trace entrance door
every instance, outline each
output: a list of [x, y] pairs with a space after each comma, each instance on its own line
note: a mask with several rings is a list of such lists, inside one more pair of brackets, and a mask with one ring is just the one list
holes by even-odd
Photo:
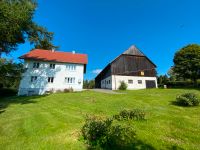
[[156, 88], [156, 84], [155, 80], [146, 80], [146, 88]]

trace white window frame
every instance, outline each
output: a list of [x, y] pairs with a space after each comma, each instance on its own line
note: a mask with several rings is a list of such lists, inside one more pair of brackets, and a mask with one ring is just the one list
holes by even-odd
[[72, 71], [76, 71], [76, 65], [74, 64], [67, 64], [66, 67], [67, 70]]
[[55, 69], [55, 64], [51, 63], [52, 64], [49, 64], [50, 69]]
[[128, 82], [128, 84], [133, 84], [133, 80], [131, 79], [129, 79]]
[[33, 64], [33, 68], [39, 68], [40, 67], [40, 63], [38, 62], [34, 62]]
[[76, 81], [75, 77], [65, 77], [65, 83], [70, 84], [75, 84], [76, 82]]
[[47, 78], [48, 83], [53, 83], [54, 81], [54, 77], [48, 77], [48, 80]]
[[33, 83], [36, 82], [37, 78], [37, 76], [31, 76], [31, 81], [29, 82]]

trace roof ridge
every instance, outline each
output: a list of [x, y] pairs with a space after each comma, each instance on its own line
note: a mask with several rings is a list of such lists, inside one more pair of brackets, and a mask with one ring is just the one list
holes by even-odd
[[[56, 50], [52, 52], [57, 53], [67, 53], [74, 54], [87, 55], [87, 54], [80, 53], [76, 53], [63, 51]], [[34, 49], [30, 51], [34, 51], [37, 50], [42, 51], [51, 51], [53, 50], [40, 49]]]
[[128, 49], [123, 52], [122, 54], [135, 55], [141, 56], [145, 56], [145, 55], [142, 51], [138, 49], [136, 45], [131, 45]]

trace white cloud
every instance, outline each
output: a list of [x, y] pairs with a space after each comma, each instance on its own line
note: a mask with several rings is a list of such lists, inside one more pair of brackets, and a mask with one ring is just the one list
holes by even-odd
[[91, 73], [95, 74], [99, 74], [102, 70], [103, 69], [96, 69], [91, 71], [93, 72]]

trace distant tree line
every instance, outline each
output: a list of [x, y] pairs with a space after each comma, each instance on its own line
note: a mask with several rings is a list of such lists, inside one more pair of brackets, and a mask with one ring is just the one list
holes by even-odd
[[91, 89], [95, 88], [95, 81], [93, 80], [84, 80], [83, 83], [83, 88], [86, 89]]

